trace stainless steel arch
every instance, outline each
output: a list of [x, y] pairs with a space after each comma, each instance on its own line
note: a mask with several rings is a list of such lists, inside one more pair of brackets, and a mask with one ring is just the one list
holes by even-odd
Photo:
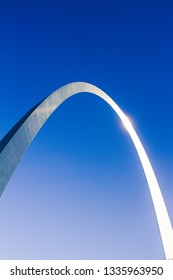
[[124, 113], [118, 106], [107, 94], [97, 87], [91, 84], [82, 82], [74, 82], [76, 83], [71, 83], [64, 86], [54, 92], [28, 112], [7, 134], [0, 143], [0, 197], [21, 158], [29, 146], [40, 129], [49, 117], [60, 104], [68, 98], [75, 94], [83, 92], [89, 92], [98, 96], [105, 100], [114, 110], [118, 115], [125, 126], [134, 144], [141, 162], [148, 184], [152, 199], [158, 223], [166, 259], [173, 259], [173, 232], [171, 224], [163, 198], [156, 178], [153, 170], [147, 155], [140, 140], [130, 122]]

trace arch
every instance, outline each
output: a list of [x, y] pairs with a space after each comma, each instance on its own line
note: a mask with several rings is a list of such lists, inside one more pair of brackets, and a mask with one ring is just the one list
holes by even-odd
[[159, 186], [155, 175], [148, 157], [138, 136], [132, 125], [127, 117], [115, 102], [103, 91], [97, 87], [91, 84], [83, 82], [75, 82], [66, 85], [60, 88], [51, 94], [35, 106], [12, 128], [2, 140], [0, 143], [0, 196], [1, 196], [6, 186], [23, 155], [43, 125], [49, 117], [60, 104], [73, 95], [83, 92], [89, 92], [98, 96], [107, 102], [113, 109], [116, 112], [126, 128], [134, 144], [142, 165], [148, 184], [156, 215], [158, 223], [162, 241], [166, 259], [173, 259], [173, 232], [171, 223], [167, 211]]

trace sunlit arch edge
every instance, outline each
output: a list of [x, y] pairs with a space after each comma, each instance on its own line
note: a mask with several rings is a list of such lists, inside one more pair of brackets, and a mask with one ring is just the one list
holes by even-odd
[[156, 215], [159, 227], [166, 259], [173, 259], [173, 233], [171, 224], [167, 210], [155, 175], [147, 155], [140, 140], [128, 118], [119, 107], [107, 94], [97, 87], [91, 84], [83, 82], [74, 82], [66, 85], [57, 90], [31, 109], [7, 134], [0, 143], [0, 197], [7, 184], [21, 159], [23, 155], [45, 122], [58, 106], [65, 100], [73, 95], [83, 92], [89, 92], [98, 96], [107, 102], [114, 110], [118, 115], [126, 128], [134, 144], [141, 162], [148, 184]]

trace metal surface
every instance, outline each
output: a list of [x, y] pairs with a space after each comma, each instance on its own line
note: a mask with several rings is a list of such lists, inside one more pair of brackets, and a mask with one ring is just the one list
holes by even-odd
[[80, 82], [71, 83], [64, 86], [54, 92], [41, 102], [30, 110], [9, 132], [2, 140], [0, 143], [0, 195], [1, 195], [23, 155], [43, 125], [49, 117], [60, 104], [72, 95], [83, 92], [89, 92], [98, 96], [105, 100], [114, 110], [118, 115], [126, 128], [134, 144], [139, 157], [147, 180], [153, 203], [159, 227], [162, 241], [166, 258], [171, 260], [173, 257], [173, 232], [171, 224], [163, 198], [156, 178], [150, 162], [141, 142], [130, 122], [126, 116], [118, 106], [107, 94], [97, 87], [88, 83]]

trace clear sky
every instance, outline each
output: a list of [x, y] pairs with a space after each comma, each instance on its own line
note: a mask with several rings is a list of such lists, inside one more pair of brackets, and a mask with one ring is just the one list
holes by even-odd
[[[156, 174], [173, 224], [173, 71], [173, 1], [162, 1], [70, 0], [59, 1], [51, 0], [36, 0], [24, 1], [0, 0], [0, 140], [13, 125], [33, 106], [49, 94], [66, 83], [77, 81], [85, 81], [98, 86], [111, 96], [130, 118], [146, 149]], [[147, 184], [137, 155], [130, 138], [112, 109], [102, 100], [88, 93], [84, 93], [68, 99], [51, 117], [39, 133], [23, 158], [0, 199], [0, 259], [163, 259], [164, 255], [154, 211]]]

